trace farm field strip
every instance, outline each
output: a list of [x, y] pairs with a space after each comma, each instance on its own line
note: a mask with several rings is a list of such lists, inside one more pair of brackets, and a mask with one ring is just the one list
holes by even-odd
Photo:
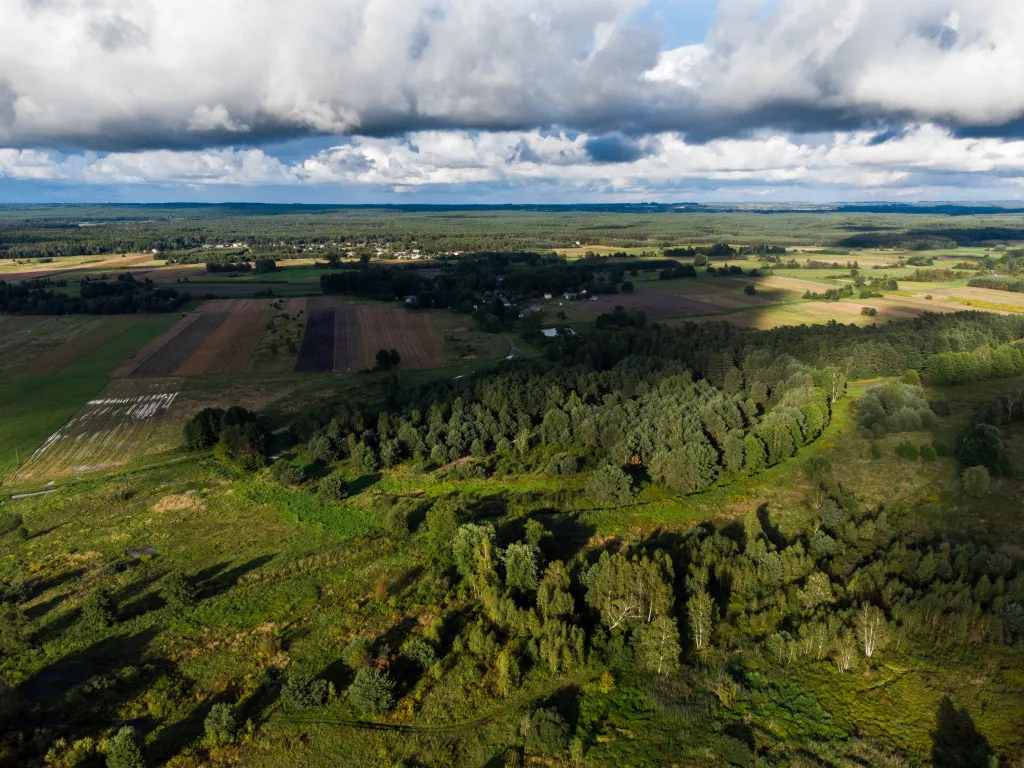
[[273, 310], [251, 311], [230, 311], [226, 320], [207, 337], [191, 356], [186, 359], [173, 375], [180, 376], [199, 375], [207, 373], [239, 372], [243, 370], [254, 348], [258, 344], [267, 323], [274, 315]]
[[75, 342], [104, 324], [104, 319], [87, 316], [47, 316], [38, 322], [23, 322], [28, 318], [11, 318], [20, 322], [12, 323], [16, 330], [0, 339], [0, 374], [17, 374], [33, 361], [55, 349], [68, 343]]
[[112, 377], [117, 378], [129, 376], [198, 319], [199, 315], [195, 313], [190, 313], [184, 317], [171, 328], [148, 343], [140, 350], [112, 372]]
[[42, 443], [18, 471], [19, 479], [40, 479], [122, 465], [148, 449], [155, 422], [164, 418], [180, 395], [181, 380], [143, 381], [117, 380], [108, 386], [106, 394], [90, 400], [82, 410]]
[[666, 318], [719, 313], [727, 309], [727, 306], [676, 294], [664, 292], [647, 291], [641, 294], [620, 294], [608, 296], [599, 296], [597, 301], [588, 300], [579, 303], [584, 310], [598, 314], [610, 312], [618, 305], [628, 309], [645, 311], [650, 318]]
[[301, 373], [334, 371], [335, 355], [335, 308], [316, 308], [309, 311], [308, 319], [295, 370]]
[[148, 359], [141, 363], [131, 375], [139, 377], [156, 377], [172, 375], [184, 362], [204, 341], [212, 333], [227, 319], [229, 313], [224, 312], [197, 313], [197, 319], [184, 328]]
[[412, 313], [391, 307], [359, 306], [357, 314], [360, 362], [363, 368], [374, 368], [376, 353], [381, 349], [396, 349], [400, 354], [403, 367], [415, 370], [434, 368], [444, 364], [444, 357], [438, 336], [429, 315]]
[[357, 308], [346, 306], [340, 306], [335, 311], [335, 336], [334, 341], [335, 347], [334, 372], [351, 372], [360, 369], [360, 358], [358, 340]]
[[16, 375], [23, 377], [36, 377], [56, 374], [129, 330], [135, 320], [133, 316], [107, 317], [83, 333], [48, 350], [17, 371]]

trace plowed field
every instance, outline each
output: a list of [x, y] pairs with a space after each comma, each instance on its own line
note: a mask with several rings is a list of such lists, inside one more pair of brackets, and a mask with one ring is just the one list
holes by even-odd
[[357, 312], [359, 358], [362, 368], [373, 368], [376, 354], [381, 349], [395, 349], [400, 353], [402, 367], [408, 369], [427, 369], [443, 366], [444, 357], [438, 337], [429, 315], [415, 313], [391, 307], [361, 306], [354, 308]]
[[229, 312], [206, 312], [197, 314], [197, 318], [135, 369], [132, 375], [139, 377], [157, 377], [170, 375], [179, 369], [182, 365], [204, 342], [209, 336], [227, 320]]

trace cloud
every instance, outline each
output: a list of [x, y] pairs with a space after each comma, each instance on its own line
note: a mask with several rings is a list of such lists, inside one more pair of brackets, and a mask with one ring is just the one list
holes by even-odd
[[1024, 92], [1017, 73], [1024, 71], [1024, 2], [1005, 0], [722, 0], [704, 43], [663, 51], [664, 30], [639, 20], [653, 3], [641, 0], [248, 0], [244, 3], [202, 0], [0, 0], [4, 24], [0, 54], [0, 145], [105, 151], [226, 146], [243, 139], [251, 145], [310, 134], [384, 137], [431, 130], [516, 131], [563, 129], [596, 136], [681, 132], [698, 141], [768, 130], [803, 132], [896, 129], [908, 123], [934, 123], [971, 135], [1001, 135], [1024, 122]]
[[1024, 140], [960, 138], [942, 126], [924, 125], [881, 138], [873, 132], [841, 132], [813, 138], [770, 134], [693, 143], [680, 133], [663, 133], [643, 139], [629, 158], [615, 152], [594, 152], [594, 144], [609, 141], [607, 136], [542, 132], [481, 132], [425, 131], [402, 137], [355, 137], [287, 164], [259, 149], [154, 150], [139, 152], [67, 154], [40, 150], [0, 150], [0, 177], [75, 185], [167, 185], [193, 189], [282, 187], [303, 190], [333, 188], [374, 196], [380, 193], [447, 193], [492, 197], [500, 191], [518, 196], [559, 194], [565, 199], [683, 199], [696, 190], [735, 198], [740, 194], [788, 199], [895, 198], [953, 190], [979, 190], [984, 196], [1011, 199], [1024, 197]]

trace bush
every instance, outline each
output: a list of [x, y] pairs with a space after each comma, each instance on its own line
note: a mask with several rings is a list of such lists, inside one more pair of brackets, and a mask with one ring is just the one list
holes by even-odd
[[861, 314], [865, 316], [877, 316], [878, 313], [876, 308], [872, 307], [862, 307]]
[[161, 594], [170, 610], [176, 614], [181, 614], [196, 606], [196, 589], [182, 573], [173, 573], [165, 579], [161, 589]]
[[218, 703], [213, 705], [204, 722], [204, 728], [207, 740], [214, 747], [222, 746], [233, 742], [237, 735], [239, 728], [238, 715], [235, 707], [226, 703]]
[[20, 514], [8, 513], [0, 513], [0, 535], [5, 535], [12, 532], [16, 533], [17, 537], [21, 539], [27, 539], [28, 535], [24, 525], [22, 516]]
[[369, 645], [363, 637], [356, 635], [346, 646], [342, 653], [342, 658], [349, 667], [354, 670], [358, 670], [368, 665], [371, 658]]
[[940, 439], [936, 439], [932, 444], [937, 455], [941, 457], [945, 457], [953, 454], [948, 444], [944, 441]]
[[977, 424], [962, 437], [957, 448], [957, 457], [962, 464], [968, 467], [983, 466], [992, 474], [1008, 474], [1010, 470], [1009, 457], [999, 431], [996, 427], [988, 424]]
[[287, 679], [281, 689], [281, 698], [285, 705], [293, 709], [304, 710], [319, 708], [326, 704], [330, 693], [330, 688], [327, 680], [317, 679], [311, 679], [299, 676], [294, 676]]
[[317, 485], [317, 494], [323, 501], [334, 502], [340, 501], [346, 498], [348, 494], [347, 487], [347, 483], [344, 477], [341, 473], [335, 472], [321, 479]]
[[303, 482], [305, 478], [305, 469], [289, 461], [283, 460], [279, 460], [272, 465], [271, 470], [271, 474], [275, 481], [284, 486], [292, 486], [297, 485]]
[[534, 712], [530, 719], [529, 726], [526, 732], [525, 744], [528, 751], [533, 754], [542, 756], [557, 757], [563, 755], [568, 746], [569, 734], [569, 727], [565, 720], [557, 712], [547, 709], [542, 709]]
[[899, 444], [896, 449], [896, 455], [907, 460], [915, 461], [920, 457], [918, 446], [908, 441], [904, 441]]
[[861, 425], [872, 430], [878, 436], [888, 433], [895, 433], [918, 430], [934, 426], [936, 418], [925, 398], [923, 390], [919, 387], [897, 382], [889, 382], [870, 388], [857, 403]]
[[106, 743], [106, 762], [107, 768], [145, 768], [145, 761], [138, 742], [135, 729], [129, 726], [125, 726], [120, 729], [115, 736]]
[[563, 476], [575, 474], [579, 471], [579, 462], [577, 458], [573, 456], [557, 456], [552, 458], [546, 470], [548, 475], [555, 476]]
[[911, 369], [906, 371], [903, 377], [903, 383], [911, 386], [920, 387], [921, 385], [921, 379], [918, 371]]
[[756, 285], [747, 283], [744, 287], [744, 294], [751, 296], [756, 295], [757, 291]]
[[872, 459], [881, 459], [883, 455], [883, 452], [879, 444], [875, 443], [871, 444], [870, 454]]
[[98, 588], [90, 592], [83, 602], [81, 614], [82, 625], [93, 632], [99, 632], [114, 625], [116, 621], [116, 608], [110, 597], [105, 590]]
[[943, 417], [951, 415], [952, 411], [950, 404], [947, 400], [941, 399], [932, 402], [931, 405], [932, 411], [938, 416], [943, 416]]
[[920, 450], [920, 456], [922, 460], [929, 462], [935, 461], [938, 456], [936, 449], [930, 445], [925, 445]]
[[625, 504], [630, 500], [632, 493], [632, 480], [619, 466], [605, 465], [592, 473], [586, 487], [586, 494], [588, 498], [599, 503], [616, 504]]
[[355, 679], [348, 692], [349, 701], [357, 709], [365, 714], [379, 716], [385, 714], [394, 704], [394, 682], [386, 672], [372, 667], [363, 667], [357, 673]]
[[404, 656], [415, 663], [423, 669], [428, 669], [433, 666], [436, 661], [436, 654], [432, 645], [422, 638], [416, 637], [411, 637], [403, 644], [401, 649]]
[[968, 495], [974, 498], [982, 498], [988, 494], [991, 486], [991, 480], [989, 472], [984, 466], [975, 466], [967, 469], [963, 472], [962, 479], [964, 490]]

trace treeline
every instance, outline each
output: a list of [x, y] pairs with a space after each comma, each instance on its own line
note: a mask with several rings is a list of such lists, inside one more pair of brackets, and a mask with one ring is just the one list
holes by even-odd
[[587, 260], [571, 262], [557, 255], [528, 252], [484, 252], [442, 261], [440, 274], [430, 275], [403, 266], [351, 265], [320, 277], [321, 290], [326, 294], [355, 296], [387, 301], [414, 296], [417, 306], [435, 308], [455, 308], [467, 313], [473, 312], [473, 306], [499, 293], [508, 300], [537, 299], [546, 294], [617, 294], [626, 280], [640, 271], [660, 271], [682, 276], [694, 269], [669, 260], [633, 261], [627, 263]]
[[984, 346], [969, 352], [943, 352], [930, 356], [924, 369], [929, 380], [936, 385], [957, 385], [993, 379], [1014, 377], [1024, 373], [1024, 353], [1020, 342], [995, 346]]
[[735, 247], [727, 243], [718, 243], [706, 246], [666, 247], [663, 252], [666, 257], [673, 258], [688, 258], [693, 259], [699, 255], [712, 259], [725, 259], [756, 255], [775, 256], [787, 254], [786, 247], [765, 244]]
[[113, 280], [83, 280], [80, 284], [80, 297], [73, 297], [55, 290], [45, 281], [23, 281], [17, 284], [0, 281], [0, 312], [19, 315], [116, 314], [172, 312], [180, 309], [190, 298], [189, 294], [170, 289], [156, 288], [150, 280], [138, 281], [129, 273], [123, 273]]

